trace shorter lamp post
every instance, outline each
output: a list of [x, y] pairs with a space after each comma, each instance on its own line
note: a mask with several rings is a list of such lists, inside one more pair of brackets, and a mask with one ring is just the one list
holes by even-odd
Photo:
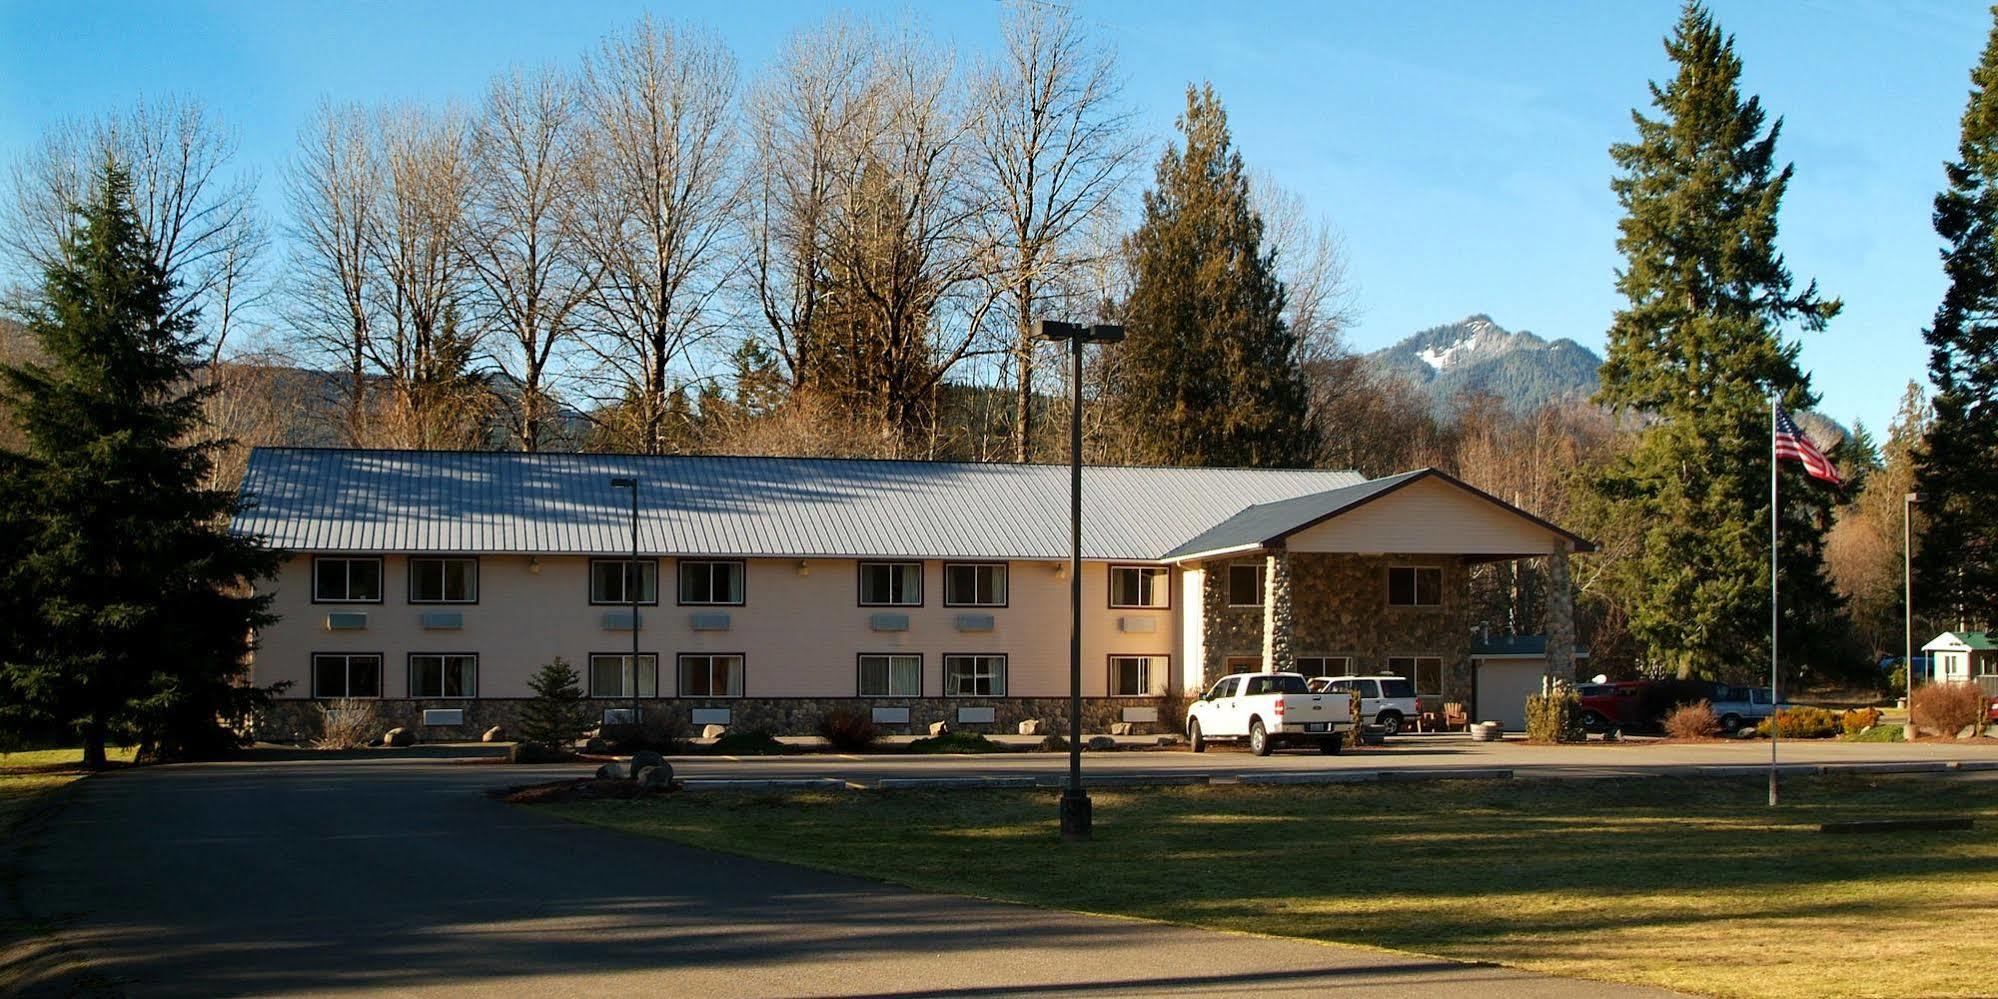
[[1909, 722], [1904, 738], [1912, 738], [1913, 728], [1913, 693], [1915, 684], [1912, 636], [1912, 539], [1911, 525], [1913, 506], [1926, 501], [1926, 494], [1919, 492], [1907, 492], [1904, 498], [1904, 664]]
[[1070, 644], [1069, 778], [1059, 801], [1060, 833], [1065, 840], [1090, 839], [1092, 828], [1092, 805], [1083, 787], [1081, 773], [1082, 708], [1081, 697], [1081, 519], [1082, 454], [1081, 391], [1083, 348], [1086, 343], [1115, 343], [1125, 339], [1124, 327], [1112, 325], [1082, 325], [1043, 319], [1035, 322], [1038, 339], [1067, 342], [1071, 361], [1070, 466], [1071, 551], [1070, 556], [1071, 637]]
[[639, 602], [642, 579], [639, 560], [638, 483], [634, 477], [616, 477], [609, 480], [612, 489], [629, 489], [631, 494], [631, 552], [624, 581], [631, 620], [632, 648], [629, 671], [631, 685], [632, 707], [631, 724], [635, 742], [641, 719], [639, 673], [640, 637]]

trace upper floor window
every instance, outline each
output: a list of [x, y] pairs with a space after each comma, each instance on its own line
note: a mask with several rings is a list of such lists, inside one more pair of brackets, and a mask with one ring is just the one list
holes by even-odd
[[1294, 671], [1306, 677], [1343, 677], [1351, 674], [1351, 657], [1335, 656], [1300, 656], [1294, 658]]
[[1440, 567], [1396, 566], [1388, 569], [1388, 603], [1392, 606], [1436, 606], [1442, 604], [1442, 571]]
[[652, 605], [657, 603], [657, 561], [650, 559], [638, 560], [635, 565], [629, 559], [598, 559], [590, 562], [590, 601], [594, 604], [630, 604], [635, 593], [638, 603]]
[[1260, 562], [1239, 562], [1228, 565], [1228, 603], [1232, 606], [1261, 606], [1264, 601], [1264, 564]]
[[411, 654], [409, 658], [409, 697], [414, 698], [471, 698], [476, 696], [478, 656], [470, 654]]
[[679, 564], [679, 603], [685, 605], [741, 605], [744, 601], [744, 563], [739, 561], [708, 561], [682, 560]]
[[1164, 693], [1168, 670], [1166, 656], [1112, 656], [1110, 660], [1110, 692], [1112, 696], [1156, 696]]
[[946, 606], [983, 606], [1002, 607], [1008, 603], [1008, 566], [1003, 563], [965, 563], [961, 564], [945, 564], [945, 591], [944, 598]]
[[922, 580], [922, 562], [862, 562], [859, 568], [860, 604], [864, 606], [919, 606], [923, 603]]
[[1170, 606], [1170, 570], [1164, 567], [1146, 566], [1111, 566], [1110, 571], [1110, 606], [1114, 608], [1164, 608]]
[[312, 696], [316, 698], [379, 698], [381, 694], [382, 657], [378, 654], [320, 654], [312, 656]]
[[382, 599], [382, 585], [383, 563], [380, 557], [315, 557], [313, 561], [314, 579], [313, 601], [326, 603], [347, 602], [379, 603]]
[[1435, 657], [1389, 657], [1387, 661], [1388, 671], [1413, 682], [1415, 688], [1414, 693], [1420, 696], [1442, 696], [1443, 680], [1442, 659]]
[[411, 557], [409, 561], [409, 603], [476, 603], [478, 599], [478, 559], [469, 557]]

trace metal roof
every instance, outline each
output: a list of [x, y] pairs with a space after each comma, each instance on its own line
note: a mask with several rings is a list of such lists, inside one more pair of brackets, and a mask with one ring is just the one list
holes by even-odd
[[[231, 530], [261, 537], [275, 548], [295, 552], [411, 552], [617, 554], [631, 550], [629, 495], [608, 485], [610, 477], [634, 477], [640, 484], [640, 549], [651, 555], [1060, 559], [1069, 554], [1069, 470], [1064, 466], [838, 459], [286, 448], [257, 448], [251, 456], [241, 490], [252, 506], [237, 517]], [[1084, 471], [1084, 557], [1150, 561], [1249, 506], [1355, 486], [1366, 481], [1353, 471], [1091, 466]]]

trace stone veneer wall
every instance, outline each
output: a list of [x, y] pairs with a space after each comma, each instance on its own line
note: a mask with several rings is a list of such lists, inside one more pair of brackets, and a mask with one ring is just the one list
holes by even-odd
[[[648, 717], [661, 709], [674, 715], [695, 735], [700, 729], [690, 721], [695, 708], [730, 708], [732, 728], [739, 731], [764, 730], [776, 735], [816, 735], [819, 717], [834, 710], [870, 710], [876, 707], [907, 707], [911, 716], [908, 725], [881, 724], [882, 731], [891, 734], [926, 734], [929, 724], [946, 720], [954, 730], [1014, 734], [1020, 721], [1041, 720], [1044, 733], [1067, 733], [1068, 698], [848, 698], [762, 698], [641, 700]], [[527, 699], [421, 700], [385, 699], [374, 702], [383, 729], [400, 726], [415, 729], [421, 741], [474, 741], [495, 724], [515, 733]], [[1177, 733], [1182, 706], [1177, 700], [1155, 697], [1084, 698], [1084, 732], [1092, 734], [1108, 733], [1110, 724], [1122, 721], [1125, 707], [1148, 707], [1158, 709], [1158, 723], [1134, 723], [1135, 733]], [[318, 731], [321, 717], [318, 700], [286, 699], [275, 701], [268, 716], [260, 721], [254, 734], [261, 740], [277, 742], [309, 741]], [[455, 726], [423, 726], [422, 711], [441, 708], [465, 710], [465, 723]], [[996, 719], [993, 723], [959, 723], [956, 713], [959, 707], [994, 707]], [[587, 700], [593, 722], [604, 709], [629, 707], [629, 700]]]
[[[1462, 559], [1436, 556], [1383, 556], [1290, 552], [1285, 559], [1291, 587], [1290, 614], [1292, 626], [1288, 652], [1292, 657], [1351, 656], [1356, 673], [1384, 672], [1389, 655], [1440, 656], [1443, 660], [1444, 695], [1436, 700], [1471, 703], [1473, 687], [1472, 666], [1469, 656], [1471, 627], [1467, 567]], [[1204, 672], [1206, 685], [1226, 674], [1229, 657], [1262, 657], [1264, 607], [1229, 607], [1227, 600], [1227, 559], [1208, 563], [1203, 590]], [[1443, 601], [1439, 607], [1390, 607], [1387, 603], [1387, 568], [1399, 565], [1431, 565], [1443, 568]]]

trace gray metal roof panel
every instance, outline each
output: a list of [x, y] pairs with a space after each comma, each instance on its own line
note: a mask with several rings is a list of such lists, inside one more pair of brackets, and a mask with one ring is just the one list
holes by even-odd
[[[614, 554], [630, 550], [629, 497], [607, 484], [616, 475], [640, 480], [640, 546], [646, 553], [771, 556], [1059, 559], [1068, 552], [1068, 469], [1063, 466], [837, 459], [259, 448], [252, 454], [241, 489], [253, 504], [232, 526], [287, 551]], [[1151, 560], [1247, 507], [1360, 485], [1365, 480], [1351, 471], [1121, 467], [1089, 467], [1084, 472], [1084, 553], [1087, 558]]]

